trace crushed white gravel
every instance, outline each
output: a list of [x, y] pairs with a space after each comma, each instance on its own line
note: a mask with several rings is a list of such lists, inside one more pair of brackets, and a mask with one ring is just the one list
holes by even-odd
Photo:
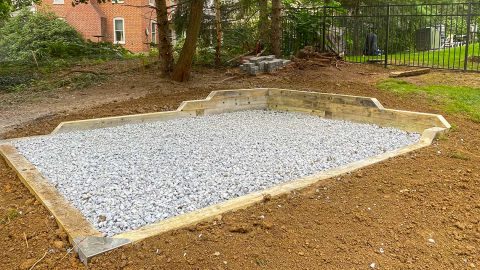
[[306, 176], [373, 156], [418, 142], [420, 135], [391, 128], [383, 128], [373, 125], [331, 120], [305, 114], [257, 110], [165, 121], [59, 134], [14, 142], [19, 151], [43, 173], [72, 204], [79, 209], [96, 228], [107, 236], [113, 235], [253, 192], [265, 189], [280, 183]]

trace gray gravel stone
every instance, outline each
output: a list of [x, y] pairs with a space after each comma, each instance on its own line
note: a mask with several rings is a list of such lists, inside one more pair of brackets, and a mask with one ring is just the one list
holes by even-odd
[[185, 213], [256, 191], [262, 190], [284, 182], [340, 166], [417, 142], [421, 135], [390, 128], [383, 128], [373, 125], [331, 120], [304, 114], [269, 111], [245, 111], [193, 118], [181, 119], [59, 134], [14, 142], [19, 151], [42, 172], [73, 205], [78, 208], [97, 229], [109, 236], [130, 230], [177, 215]]

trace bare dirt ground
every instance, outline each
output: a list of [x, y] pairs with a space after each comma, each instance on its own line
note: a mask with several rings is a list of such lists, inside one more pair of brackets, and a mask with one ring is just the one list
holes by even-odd
[[465, 86], [469, 87], [480, 88], [480, 77], [478, 73], [466, 73], [443, 71], [439, 71], [431, 73], [421, 76], [417, 77], [403, 78], [407, 81], [419, 85], [434, 85]]
[[[274, 75], [262, 75], [254, 78], [241, 76], [226, 80], [233, 76], [206, 69], [196, 71], [193, 80], [186, 84], [179, 84], [156, 78], [152, 69], [131, 74], [123, 81], [114, 77], [102, 86], [83, 90], [82, 101], [70, 105], [61, 97], [58, 102], [66, 105], [46, 110], [47, 115], [33, 121], [19, 124], [17, 118], [9, 119], [9, 125], [15, 125], [0, 136], [6, 138], [49, 133], [60, 121], [176, 109], [181, 101], [205, 97], [213, 89], [275, 87], [377, 97], [385, 107], [443, 114], [455, 127], [450, 133], [438, 140], [430, 147], [374, 165], [351, 174], [328, 180], [306, 189], [242, 210], [226, 214], [214, 221], [164, 234], [93, 259], [90, 269], [373, 269], [436, 269], [480, 269], [480, 125], [458, 115], [448, 115], [438, 110], [437, 105], [416, 96], [400, 97], [377, 89], [374, 83], [388, 76], [387, 71], [379, 67], [363, 65], [344, 65], [341, 69], [312, 67], [301, 70], [289, 68]], [[73, 254], [67, 254], [68, 242], [44, 207], [39, 205], [4, 162], [0, 160], [0, 269], [7, 269], [61, 269], [84, 269]], [[48, 95], [31, 101], [16, 104], [14, 110], [28, 109], [34, 111], [36, 107], [49, 106], [51, 99]], [[462, 74], [456, 73], [451, 76], [472, 83]], [[422, 76], [415, 79], [419, 85], [431, 78]], [[21, 122], [28, 121], [28, 117], [20, 116]]]

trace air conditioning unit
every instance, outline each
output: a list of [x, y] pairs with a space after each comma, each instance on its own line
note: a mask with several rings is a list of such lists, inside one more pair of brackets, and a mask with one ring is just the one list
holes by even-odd
[[428, 28], [423, 28], [416, 31], [415, 38], [416, 50], [419, 51], [423, 51], [439, 49], [442, 47], [441, 31], [439, 28], [435, 27], [426, 27]]

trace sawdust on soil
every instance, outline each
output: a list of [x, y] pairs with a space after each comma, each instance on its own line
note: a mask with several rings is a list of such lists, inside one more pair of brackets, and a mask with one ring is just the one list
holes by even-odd
[[[445, 115], [456, 127], [430, 147], [368, 167], [350, 174], [324, 181], [304, 190], [267, 201], [249, 208], [220, 216], [216, 220], [161, 235], [114, 251], [93, 259], [89, 269], [382, 269], [478, 269], [480, 265], [480, 141], [480, 125], [460, 116]], [[262, 75], [254, 78], [219, 74], [210, 70], [200, 70], [194, 75], [198, 82], [181, 85], [149, 78], [148, 85], [156, 85], [143, 97], [116, 101], [64, 111], [53, 110], [47, 116], [19, 125], [1, 135], [6, 138], [50, 133], [61, 121], [175, 109], [181, 101], [205, 97], [212, 89], [273, 87], [369, 96], [378, 98], [385, 107], [439, 113], [435, 105], [421, 99], [398, 97], [375, 88], [375, 82], [388, 76], [387, 71], [373, 66], [345, 64], [340, 71], [334, 67], [303, 69], [288, 69], [275, 75]], [[64, 234], [46, 210], [33, 197], [4, 162], [0, 160], [0, 269], [30, 269], [36, 262], [35, 269], [84, 269], [73, 254], [66, 252], [69, 245]], [[153, 71], [141, 71], [142, 79], [149, 73], [153, 76]], [[142, 89], [142, 80], [134, 81], [137, 88]], [[87, 91], [88, 95], [95, 96], [94, 92]], [[168, 93], [160, 89], [170, 89]]]

